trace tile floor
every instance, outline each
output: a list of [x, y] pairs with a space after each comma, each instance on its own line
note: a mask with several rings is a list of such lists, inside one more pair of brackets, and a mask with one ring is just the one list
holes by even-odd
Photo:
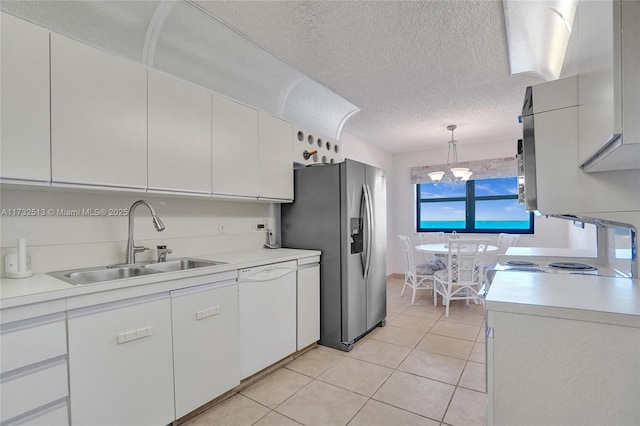
[[454, 426], [483, 425], [485, 421], [485, 343], [483, 329], [484, 312], [481, 305], [466, 306], [460, 301], [451, 305], [449, 318], [444, 318], [444, 307], [434, 307], [431, 292], [427, 290], [420, 291], [415, 305], [410, 305], [411, 295], [410, 290], [401, 298], [402, 279], [388, 279], [387, 326], [375, 330], [363, 339], [348, 353], [321, 346], [310, 351], [246, 389], [187, 422], [188, 426], [213, 425], [254, 425], [259, 426], [282, 425], [348, 425], [352, 426], [449, 425]]

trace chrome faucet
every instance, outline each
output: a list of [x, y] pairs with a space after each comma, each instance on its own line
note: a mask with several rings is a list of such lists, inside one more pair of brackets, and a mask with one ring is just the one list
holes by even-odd
[[143, 246], [135, 246], [134, 241], [134, 212], [137, 207], [142, 204], [148, 207], [152, 216], [152, 221], [156, 230], [159, 232], [164, 230], [165, 226], [157, 215], [155, 208], [148, 202], [144, 200], [135, 201], [130, 208], [128, 214], [128, 239], [126, 253], [126, 263], [131, 264], [135, 263], [135, 254], [150, 249]]
[[168, 249], [166, 245], [158, 245], [157, 248], [157, 255], [158, 255], [157, 259], [157, 263], [167, 262], [166, 261], [167, 254], [171, 254], [173, 250], [169, 249]]

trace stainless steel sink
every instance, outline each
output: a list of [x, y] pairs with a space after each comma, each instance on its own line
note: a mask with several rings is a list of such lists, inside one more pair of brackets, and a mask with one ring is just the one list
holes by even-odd
[[52, 272], [48, 274], [72, 285], [97, 283], [140, 276], [205, 267], [223, 264], [226, 262], [211, 261], [199, 259], [187, 258], [182, 258], [160, 263], [147, 263], [123, 264], [83, 269]]
[[219, 265], [225, 262], [211, 261], [198, 259], [186, 258], [180, 258], [182, 259], [169, 260], [165, 262], [157, 263], [152, 263], [144, 265], [144, 268], [147, 269], [159, 272], [167, 272], [185, 270], [198, 268]]

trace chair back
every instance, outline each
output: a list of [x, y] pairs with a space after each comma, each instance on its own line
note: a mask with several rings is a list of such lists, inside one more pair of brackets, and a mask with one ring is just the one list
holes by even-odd
[[500, 233], [498, 237], [497, 245], [499, 254], [504, 254], [509, 247], [516, 246], [517, 242], [519, 238], [519, 235]]
[[444, 232], [427, 232], [429, 233], [420, 232], [418, 234], [421, 244], [444, 243], [446, 241]]
[[400, 240], [405, 262], [405, 272], [412, 275], [415, 275], [415, 263], [413, 255], [413, 249], [409, 237], [402, 235], [397, 235]]
[[484, 273], [483, 269], [486, 250], [489, 244], [488, 240], [476, 239], [471, 239], [457, 240], [453, 239], [448, 242], [447, 266], [448, 282], [452, 284], [477, 286], [479, 287], [483, 280]]

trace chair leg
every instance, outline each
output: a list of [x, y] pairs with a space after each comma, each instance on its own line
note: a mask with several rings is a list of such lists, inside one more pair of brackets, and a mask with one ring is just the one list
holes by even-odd
[[[444, 300], [445, 306], [446, 306], [445, 313], [446, 318], [448, 318], [449, 312], [449, 306], [450, 302], [449, 298], [446, 298], [446, 300]], [[443, 299], [445, 299], [444, 297], [443, 295]]]
[[416, 289], [417, 285], [414, 285], [413, 288], [412, 294], [412, 298], [411, 305], [415, 304]]
[[405, 289], [407, 285], [407, 278], [405, 274], [405, 278], [403, 287], [401, 293], [401, 297], [403, 297], [405, 292]]

